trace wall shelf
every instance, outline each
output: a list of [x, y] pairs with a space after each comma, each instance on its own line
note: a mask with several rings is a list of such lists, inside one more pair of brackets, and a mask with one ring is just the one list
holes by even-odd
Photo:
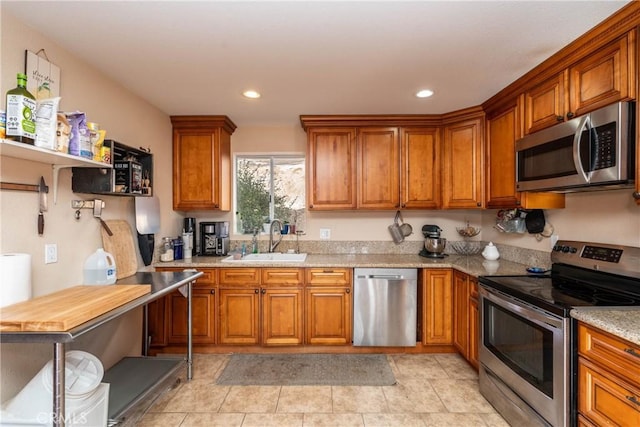
[[53, 199], [55, 204], [57, 200], [58, 174], [60, 169], [72, 167], [87, 168], [112, 168], [112, 165], [87, 159], [80, 157], [50, 150], [19, 142], [4, 139], [0, 139], [0, 156], [27, 160], [52, 165], [53, 171]]

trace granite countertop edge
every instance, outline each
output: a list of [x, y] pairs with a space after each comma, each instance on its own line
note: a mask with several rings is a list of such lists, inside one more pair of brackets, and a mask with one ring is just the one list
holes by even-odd
[[640, 307], [582, 307], [571, 310], [570, 315], [574, 318], [589, 325], [610, 333], [637, 345], [640, 345]]
[[306, 268], [314, 267], [323, 268], [331, 267], [336, 268], [453, 268], [473, 276], [496, 275], [511, 275], [526, 274], [526, 265], [506, 260], [488, 261], [478, 255], [472, 256], [465, 256], [452, 254], [443, 258], [436, 258], [432, 259], [413, 254], [308, 254], [305, 262], [224, 262], [225, 257], [203, 256], [197, 256], [187, 260], [181, 260], [169, 262], [155, 262], [152, 267], [159, 268], [239, 268], [245, 267]]
[[[187, 260], [154, 263], [151, 268], [240, 268], [244, 267], [305, 268], [446, 268], [452, 268], [475, 277], [497, 275], [519, 275], [526, 274], [527, 265], [507, 260], [488, 261], [483, 259], [481, 255], [467, 256], [452, 254], [442, 259], [432, 259], [413, 254], [309, 254], [304, 262], [241, 262], [222, 262], [227, 257], [197, 256]], [[640, 307], [603, 308], [595, 307], [573, 309], [570, 314], [574, 318], [636, 344], [640, 345]]]

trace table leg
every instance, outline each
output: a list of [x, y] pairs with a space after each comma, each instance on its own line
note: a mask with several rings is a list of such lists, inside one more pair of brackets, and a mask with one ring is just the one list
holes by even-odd
[[65, 427], [65, 343], [54, 343], [53, 366], [53, 426], [58, 427]]

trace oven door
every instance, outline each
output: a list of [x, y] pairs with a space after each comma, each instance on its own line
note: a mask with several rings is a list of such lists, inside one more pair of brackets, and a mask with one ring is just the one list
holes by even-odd
[[[535, 411], [543, 420], [536, 424], [542, 425], [565, 426], [570, 424], [570, 382], [571, 363], [569, 327], [570, 319], [558, 317], [493, 289], [481, 286], [479, 290], [480, 296], [480, 342], [479, 357], [481, 368], [480, 386], [482, 394], [499, 409], [507, 404], [503, 402], [493, 403], [496, 399], [504, 401], [512, 401], [520, 399], [517, 412]], [[507, 420], [514, 424], [521, 424], [523, 417], [514, 419], [503, 413]], [[490, 388], [482, 382], [490, 382], [494, 385]], [[530, 421], [525, 425], [532, 425]]]

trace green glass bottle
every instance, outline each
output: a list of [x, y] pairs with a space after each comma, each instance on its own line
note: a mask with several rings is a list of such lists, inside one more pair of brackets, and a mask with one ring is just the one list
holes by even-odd
[[35, 118], [36, 102], [35, 98], [26, 88], [27, 76], [22, 73], [17, 73], [17, 87], [7, 92], [6, 107], [6, 136], [8, 139], [34, 145], [35, 136]]

